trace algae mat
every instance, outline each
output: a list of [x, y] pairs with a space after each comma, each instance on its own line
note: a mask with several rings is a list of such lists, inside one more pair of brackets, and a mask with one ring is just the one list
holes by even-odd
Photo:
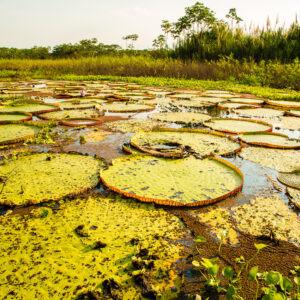
[[[135, 201], [109, 198], [105, 199], [95, 195], [93, 198], [69, 201], [62, 203], [59, 210], [55, 209], [55, 215], [50, 208], [38, 208], [25, 217], [17, 215], [0, 216], [1, 245], [0, 270], [1, 290], [0, 288], [0, 299], [77, 299], [91, 291], [99, 294], [99, 299], [141, 299], [141, 289], [134, 284], [134, 280], [131, 274], [136, 269], [133, 264], [134, 256], [142, 264], [146, 264], [146, 273], [149, 278], [149, 283], [155, 292], [166, 296], [161, 299], [171, 299], [177, 295], [171, 292], [171, 286], [180, 287], [175, 279], [177, 275], [172, 264], [180, 258], [179, 254], [182, 246], [174, 243], [179, 239], [188, 234], [180, 220], [160, 209], [155, 209], [153, 205], [139, 203]], [[111, 291], [116, 293], [105, 295], [104, 282], [112, 278], [119, 284], [119, 289]]]
[[241, 157], [262, 165], [276, 170], [282, 172], [293, 172], [296, 168], [300, 168], [300, 152], [296, 150], [291, 150], [271, 149], [259, 147], [248, 147], [250, 148], [245, 148], [241, 151], [240, 155]]
[[31, 137], [35, 135], [40, 132], [43, 128], [34, 125], [24, 124], [7, 124], [5, 125], [0, 125], [0, 145], [9, 144], [19, 142]]
[[101, 178], [105, 185], [117, 192], [126, 196], [138, 199], [142, 201], [175, 206], [196, 206], [209, 204], [223, 199], [233, 194], [242, 188], [243, 182], [243, 175], [237, 168], [223, 160], [214, 158], [209, 158], [202, 160], [191, 157], [180, 159], [173, 159], [155, 158], [151, 156], [135, 156], [133, 155], [113, 160], [113, 165], [106, 170], [100, 170]]
[[223, 134], [201, 130], [183, 129], [163, 129], [158, 131], [154, 131], [147, 133], [138, 133], [132, 137], [130, 141], [132, 145], [141, 151], [149, 153], [156, 156], [171, 157], [181, 157], [190, 154], [196, 154], [204, 157], [214, 155], [228, 155], [239, 151], [241, 147], [239, 143], [232, 138], [229, 138]]
[[20, 205], [36, 204], [44, 201], [57, 200], [70, 195], [75, 195], [94, 187], [99, 183], [99, 170], [105, 166], [104, 162], [94, 157], [74, 154], [60, 153], [50, 154], [40, 153], [30, 155], [20, 156], [13, 160], [5, 161], [0, 167], [0, 176], [2, 180], [0, 188], [1, 192], [0, 197], [0, 204], [11, 205], [11, 206]]
[[261, 132], [271, 131], [273, 126], [265, 122], [261, 121], [242, 119], [215, 119], [204, 123], [204, 125], [214, 130], [231, 133], [237, 133], [256, 132], [263, 131]]

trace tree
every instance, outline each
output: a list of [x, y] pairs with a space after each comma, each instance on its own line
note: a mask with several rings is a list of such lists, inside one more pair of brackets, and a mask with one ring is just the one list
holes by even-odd
[[[133, 49], [134, 49], [134, 47], [133, 43], [138, 40], [139, 37], [138, 34], [130, 34], [132, 35], [128, 35], [121, 38], [126, 41], [126, 48]], [[131, 44], [129, 45], [127, 44], [127, 40], [131, 40]]]
[[231, 8], [228, 13], [227, 15], [226, 13], [226, 18], [228, 18], [230, 20], [231, 24], [231, 28], [233, 28], [233, 22], [237, 23], [236, 24], [236, 25], [242, 21], [243, 21], [243, 19], [237, 16], [236, 8]]
[[166, 38], [165, 36], [161, 34], [161, 35], [158, 36], [157, 39], [154, 39], [152, 45], [154, 48], [162, 50], [160, 49], [162, 49], [166, 47]]

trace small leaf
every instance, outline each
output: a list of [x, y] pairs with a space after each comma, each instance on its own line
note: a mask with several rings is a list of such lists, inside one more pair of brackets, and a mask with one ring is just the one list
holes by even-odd
[[213, 276], [217, 276], [219, 270], [219, 266], [218, 264], [214, 264], [211, 268], [208, 269], [208, 274]]
[[213, 265], [213, 264], [210, 260], [206, 258], [202, 258], [201, 264], [206, 268], [208, 269], [212, 267]]
[[291, 280], [289, 278], [285, 277], [283, 277], [280, 283], [280, 286], [282, 290], [286, 292], [290, 292], [293, 288], [293, 284]]
[[234, 274], [234, 269], [232, 267], [228, 266], [229, 267], [225, 267], [222, 272], [223, 276], [230, 278], [232, 278]]
[[269, 245], [263, 244], [254, 244], [255, 248], [258, 250], [260, 250], [268, 246]]
[[266, 277], [266, 281], [268, 284], [272, 284], [275, 285], [279, 283], [281, 278], [281, 274], [278, 272], [274, 271], [270, 271], [270, 273], [269, 271]]
[[195, 267], [200, 267], [200, 263], [198, 261], [194, 260], [193, 262], [192, 260], [192, 265]]
[[256, 280], [256, 278], [258, 271], [258, 266], [255, 266], [251, 268], [248, 274], [248, 279], [251, 280]]
[[226, 295], [227, 299], [234, 299], [234, 297], [237, 293], [236, 294], [236, 289], [233, 285], [229, 285], [228, 289], [227, 290]]
[[300, 277], [294, 277], [294, 282], [297, 284], [295, 285], [300, 285]]
[[201, 236], [197, 236], [195, 240], [193, 241], [197, 243], [206, 242], [207, 241], [205, 237]]

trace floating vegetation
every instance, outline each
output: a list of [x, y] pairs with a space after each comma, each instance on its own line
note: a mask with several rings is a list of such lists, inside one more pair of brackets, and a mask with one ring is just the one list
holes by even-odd
[[228, 109], [245, 108], [258, 108], [258, 106], [256, 105], [248, 104], [244, 103], [232, 102], [222, 102], [218, 104], [218, 107], [221, 109]]
[[[174, 298], [177, 293], [171, 291], [171, 287], [177, 286], [176, 290], [180, 291], [180, 280], [173, 265], [180, 257], [181, 245], [175, 242], [188, 234], [180, 220], [161, 209], [156, 209], [153, 205], [138, 203], [136, 201], [95, 196], [88, 199], [69, 201], [60, 204], [60, 208], [53, 213], [50, 208], [37, 208], [28, 215], [22, 217], [18, 215], [0, 216], [0, 230], [1, 236], [0, 279], [2, 283], [0, 293], [1, 300], [13, 294], [13, 299], [68, 299], [81, 298], [85, 295], [96, 295], [98, 299], [141, 299], [147, 292], [153, 295], [160, 294], [166, 299]], [[142, 281], [147, 283], [149, 289], [138, 286], [133, 279], [140, 274], [139, 265], [144, 269], [144, 276]], [[84, 234], [79, 235], [76, 231]]]
[[204, 121], [204, 125], [214, 130], [224, 132], [238, 134], [236, 133], [257, 132], [264, 132], [271, 131], [272, 129], [272, 125], [262, 121], [243, 119], [232, 119], [228, 118], [226, 119], [215, 119], [205, 122]]
[[209, 204], [223, 199], [235, 193], [243, 187], [243, 175], [238, 169], [229, 163], [223, 160], [215, 158], [209, 158], [202, 160], [191, 157], [180, 159], [173, 159], [157, 158], [150, 156], [128, 156], [112, 160], [112, 166], [107, 169], [100, 172], [103, 183], [111, 189], [121, 194], [147, 202], [153, 202], [160, 204], [178, 206], [196, 206]]
[[149, 118], [153, 119], [154, 120], [166, 122], [171, 122], [181, 124], [201, 124], [206, 121], [210, 120], [211, 118], [209, 115], [205, 114], [190, 112], [171, 112], [167, 113], [155, 113], [150, 115]]
[[237, 222], [238, 229], [243, 232], [259, 237], [266, 238], [276, 241], [289, 241], [300, 244], [300, 224], [297, 215], [293, 212], [291, 212], [288, 206], [276, 195], [267, 198], [261, 197], [251, 200], [251, 204], [246, 204], [233, 208], [234, 216]]
[[279, 117], [284, 115], [284, 111], [277, 110], [273, 109], [265, 108], [259, 108], [255, 109], [237, 109], [233, 111], [240, 115], [246, 117], [253, 117], [268, 118], [272, 118]]
[[277, 128], [278, 126], [283, 129], [290, 130], [300, 130], [300, 119], [295, 117], [281, 117], [279, 121], [277, 120], [270, 120], [270, 123], [273, 123], [274, 127], [276, 124]]
[[35, 115], [36, 114], [40, 114], [42, 113], [54, 111], [59, 109], [58, 105], [52, 104], [32, 103], [23, 103], [25, 104], [15, 105], [11, 106], [11, 105], [4, 106], [0, 106], [0, 112], [25, 112], [31, 113]]
[[30, 113], [22, 112], [10, 112], [4, 113], [0, 112], [0, 124], [4, 124], [11, 121], [27, 121], [32, 119], [32, 115]]
[[183, 157], [191, 154], [195, 154], [204, 157], [215, 155], [229, 155], [240, 150], [241, 146], [235, 139], [219, 133], [201, 130], [185, 129], [164, 129], [145, 133], [138, 133], [131, 138], [130, 143], [139, 150], [155, 156], [170, 157]]
[[212, 107], [216, 105], [215, 103], [211, 103], [198, 101], [194, 101], [193, 99], [191, 100], [181, 100], [173, 101], [171, 104], [175, 106], [181, 107], [194, 108], [203, 108]]
[[76, 195], [96, 186], [99, 181], [99, 170], [106, 165], [101, 160], [93, 157], [74, 154], [60, 153], [50, 154], [42, 153], [30, 154], [32, 155], [18, 156], [13, 160], [4, 161], [0, 167], [0, 175], [2, 179], [0, 189], [0, 204], [15, 206], [33, 204], [53, 200], [59, 200], [67, 196]]
[[286, 111], [286, 114], [297, 117], [300, 117], [300, 110], [288, 110], [290, 111]]
[[11, 144], [23, 141], [34, 136], [39, 133], [42, 129], [42, 127], [29, 123], [24, 124], [10, 123], [11, 124], [0, 125], [0, 145]]
[[101, 119], [97, 118], [84, 118], [86, 119], [80, 118], [70, 118], [66, 120], [63, 120], [60, 122], [62, 125], [74, 127], [83, 126], [92, 126], [100, 124], [102, 121]]
[[151, 120], [137, 119], [131, 119], [129, 120], [121, 120], [105, 123], [106, 126], [111, 129], [125, 133], [137, 132], [142, 131], [152, 131], [150, 130], [166, 127], [169, 125], [167, 124]]
[[288, 101], [284, 100], [280, 101], [276, 100], [266, 100], [266, 103], [273, 106], [276, 106], [288, 108], [300, 108], [300, 105], [299, 101]]
[[289, 187], [287, 188], [287, 192], [290, 196], [290, 200], [299, 210], [300, 208], [300, 190], [298, 189], [293, 188]]
[[247, 104], [259, 105], [264, 103], [266, 101], [264, 100], [259, 99], [245, 98], [235, 98], [231, 99], [227, 99], [231, 102], [234, 103], [234, 102]]
[[176, 93], [172, 95], [169, 95], [170, 98], [177, 100], [191, 100], [191, 99], [196, 97], [199, 96], [199, 93], [195, 93], [197, 92], [193, 93]]
[[74, 109], [84, 109], [95, 108], [95, 106], [100, 103], [98, 103], [90, 101], [86, 102], [76, 101], [65, 101], [61, 102], [58, 102], [57, 105], [58, 105], [65, 110]]
[[279, 173], [278, 178], [279, 181], [284, 184], [288, 186], [293, 188], [300, 189], [300, 170], [297, 170], [292, 172], [286, 173]]
[[101, 106], [101, 109], [105, 111], [114, 112], [137, 112], [150, 111], [154, 109], [155, 109], [155, 107], [151, 105], [143, 104], [122, 103], [111, 103], [113, 104], [108, 104]]
[[247, 143], [249, 144], [256, 145], [273, 148], [290, 149], [299, 149], [300, 147], [300, 141], [296, 140], [292, 140], [287, 136], [283, 134], [277, 133], [265, 132], [267, 133], [256, 132], [252, 132], [254, 133], [246, 133], [239, 136], [239, 137], [242, 141]]
[[95, 110], [68, 110], [66, 111], [57, 111], [43, 114], [39, 115], [40, 118], [48, 120], [59, 120], [72, 119], [77, 118], [75, 119], [97, 118], [102, 114]]
[[85, 138], [86, 143], [98, 143], [102, 141], [106, 140], [106, 136], [112, 134], [111, 132], [97, 131], [89, 131], [85, 133], [86, 140]]
[[296, 150], [288, 150], [272, 149], [257, 147], [249, 147], [247, 148], [243, 148], [240, 154], [240, 156], [244, 158], [262, 165], [276, 170], [282, 172], [291, 172], [295, 170], [295, 168], [300, 168], [300, 152]]

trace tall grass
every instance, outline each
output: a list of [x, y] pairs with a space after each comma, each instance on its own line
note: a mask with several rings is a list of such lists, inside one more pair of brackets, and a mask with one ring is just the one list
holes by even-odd
[[171, 52], [171, 56], [175, 58], [198, 60], [215, 60], [221, 57], [232, 55], [233, 58], [241, 60], [244, 59], [253, 59], [257, 62], [261, 61], [276, 60], [284, 63], [293, 61], [295, 59], [300, 57], [300, 28], [297, 19], [286, 30], [283, 26], [277, 28], [277, 25], [271, 29], [270, 21], [267, 21], [266, 27], [261, 28], [251, 25], [247, 28], [243, 27], [239, 27], [235, 28], [223, 23], [219, 24], [215, 24], [209, 28], [193, 34], [186, 34], [183, 38], [179, 40], [175, 49]]
[[28, 59], [20, 60], [0, 59], [0, 76], [10, 78], [16, 79], [34, 75], [40, 77], [51, 78], [60, 76], [65, 74], [84, 75], [102, 75], [125, 76], [132, 76], [136, 77], [143, 76], [177, 78], [207, 80], [226, 80], [235, 81], [256, 86], [267, 86], [277, 88], [287, 88], [300, 90], [300, 64], [299, 60], [286, 64], [282, 64], [278, 62], [268, 62], [262, 61], [258, 64], [252, 60], [241, 62], [231, 57], [223, 58], [217, 61], [205, 61], [203, 62], [191, 61], [184, 62], [180, 60], [168, 58], [164, 59], [156, 59], [146, 56], [124, 56], [120, 57], [110, 56], [102, 56], [93, 58], [32, 60]]

